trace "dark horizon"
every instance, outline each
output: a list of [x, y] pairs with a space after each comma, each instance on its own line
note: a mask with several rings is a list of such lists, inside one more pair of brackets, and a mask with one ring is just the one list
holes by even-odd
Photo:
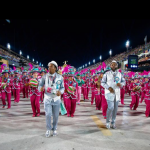
[[52, 60], [55, 60], [59, 66], [62, 66], [64, 61], [68, 59], [68, 64], [69, 64], [77, 68], [84, 65], [89, 63], [93, 64], [93, 58], [97, 61], [94, 63], [100, 62], [99, 57], [102, 54], [102, 61], [106, 60], [109, 56], [109, 50], [112, 49], [112, 56], [120, 53], [126, 51], [125, 43], [128, 39], [130, 42], [130, 47], [134, 48], [138, 46], [144, 44], [144, 38], [147, 34], [147, 41], [149, 41], [150, 29], [150, 20], [137, 20], [133, 19], [129, 20], [122, 19], [122, 20], [63, 20], [52, 20], [48, 19], [38, 20], [25, 20], [9, 19], [10, 23], [4, 19], [0, 19], [0, 44], [6, 47], [7, 43], [10, 43], [12, 50], [18, 53], [22, 49], [23, 56], [26, 57], [29, 55], [31, 59], [40, 62], [47, 68], [47, 64]]

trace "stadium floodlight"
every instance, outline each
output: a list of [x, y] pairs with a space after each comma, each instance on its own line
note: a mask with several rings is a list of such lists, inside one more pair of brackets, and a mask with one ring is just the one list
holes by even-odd
[[95, 59], [93, 59], [93, 63], [95, 64]]
[[20, 49], [20, 55], [22, 55], [22, 51]]
[[102, 56], [100, 55], [99, 59], [100, 57], [100, 62], [102, 60]]
[[112, 52], [111, 48], [109, 52], [110, 56], [111, 58]]
[[10, 49], [11, 47], [9, 43], [7, 43], [7, 48]]
[[127, 53], [128, 51], [128, 47], [129, 49], [130, 44], [129, 40], [127, 40], [126, 43]]

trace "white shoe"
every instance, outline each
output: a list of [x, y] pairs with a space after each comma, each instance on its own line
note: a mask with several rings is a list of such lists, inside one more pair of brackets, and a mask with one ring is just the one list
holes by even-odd
[[110, 129], [110, 123], [106, 123], [106, 128], [109, 129]]
[[116, 129], [116, 125], [115, 124], [111, 124], [111, 128], [114, 129]]
[[56, 130], [53, 131], [53, 136], [57, 136], [58, 134]]
[[45, 135], [47, 138], [50, 137], [51, 133], [50, 130], [47, 130], [45, 134]]

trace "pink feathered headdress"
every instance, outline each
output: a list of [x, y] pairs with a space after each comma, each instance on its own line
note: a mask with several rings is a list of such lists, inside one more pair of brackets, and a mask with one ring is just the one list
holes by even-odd
[[41, 71], [41, 67], [38, 67], [39, 71]]
[[105, 69], [106, 69], [106, 66], [105, 62], [102, 62], [102, 68]]
[[62, 74], [70, 72], [69, 71], [69, 67], [71, 66], [67, 65], [66, 68], [65, 66], [62, 72]]
[[143, 73], [143, 75], [148, 75], [148, 72], [144, 70]]
[[31, 70], [33, 69], [33, 65], [30, 63], [29, 62], [29, 66]]
[[17, 67], [13, 66], [13, 70], [16, 70], [16, 68]]
[[100, 71], [102, 67], [100, 64], [96, 69], [98, 71]]
[[91, 72], [92, 75], [95, 74], [95, 69], [92, 69]]

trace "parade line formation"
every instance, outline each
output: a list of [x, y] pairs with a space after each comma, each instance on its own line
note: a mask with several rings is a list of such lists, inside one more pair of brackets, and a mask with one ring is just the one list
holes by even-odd
[[[110, 128], [110, 120], [112, 117], [112, 128], [116, 129], [115, 128], [115, 123], [118, 105], [118, 103], [121, 99], [121, 104], [124, 105], [124, 97], [125, 93], [131, 95], [131, 102], [130, 106], [129, 106], [131, 110], [137, 110], [140, 102], [141, 103], [144, 101], [146, 105], [145, 112], [145, 117], [150, 117], [150, 71], [136, 72], [128, 71], [124, 71], [120, 69], [117, 69], [117, 61], [112, 61], [107, 67], [104, 62], [96, 68], [91, 70], [89, 69], [84, 69], [80, 72], [76, 72], [74, 67], [66, 64], [65, 66], [59, 68], [55, 61], [51, 61], [48, 65], [49, 69], [47, 72], [39, 67], [34, 67], [29, 63], [30, 69], [28, 70], [22, 68], [22, 71], [14, 69], [10, 71], [8, 68], [1, 65], [0, 88], [0, 97], [2, 101], [2, 108], [11, 109], [11, 97], [15, 98], [14, 99], [14, 103], [19, 103], [20, 99], [20, 93], [23, 93], [23, 98], [30, 98], [31, 104], [31, 110], [33, 113], [32, 117], [40, 117], [40, 103], [44, 103], [44, 107], [45, 111], [47, 128], [46, 137], [50, 135], [49, 131], [52, 130], [51, 123], [51, 116], [53, 116], [53, 128], [54, 132], [57, 128], [57, 125], [59, 113], [59, 109], [61, 109], [63, 116], [65, 113], [67, 117], [75, 117], [76, 106], [80, 105], [81, 95], [82, 93], [85, 100], [91, 101], [91, 105], [95, 105], [97, 110], [101, 110], [104, 118], [106, 119], [106, 128]], [[53, 102], [61, 104], [55, 110], [56, 112], [51, 113], [48, 111], [51, 111], [48, 106]], [[51, 67], [56, 67], [56, 71], [51, 76], [50, 70], [54, 68]], [[91, 99], [89, 99], [89, 95], [90, 89], [92, 94]], [[54, 101], [49, 101], [49, 97]], [[54, 104], [53, 106], [58, 106]], [[111, 104], [116, 103], [113, 105]]]

